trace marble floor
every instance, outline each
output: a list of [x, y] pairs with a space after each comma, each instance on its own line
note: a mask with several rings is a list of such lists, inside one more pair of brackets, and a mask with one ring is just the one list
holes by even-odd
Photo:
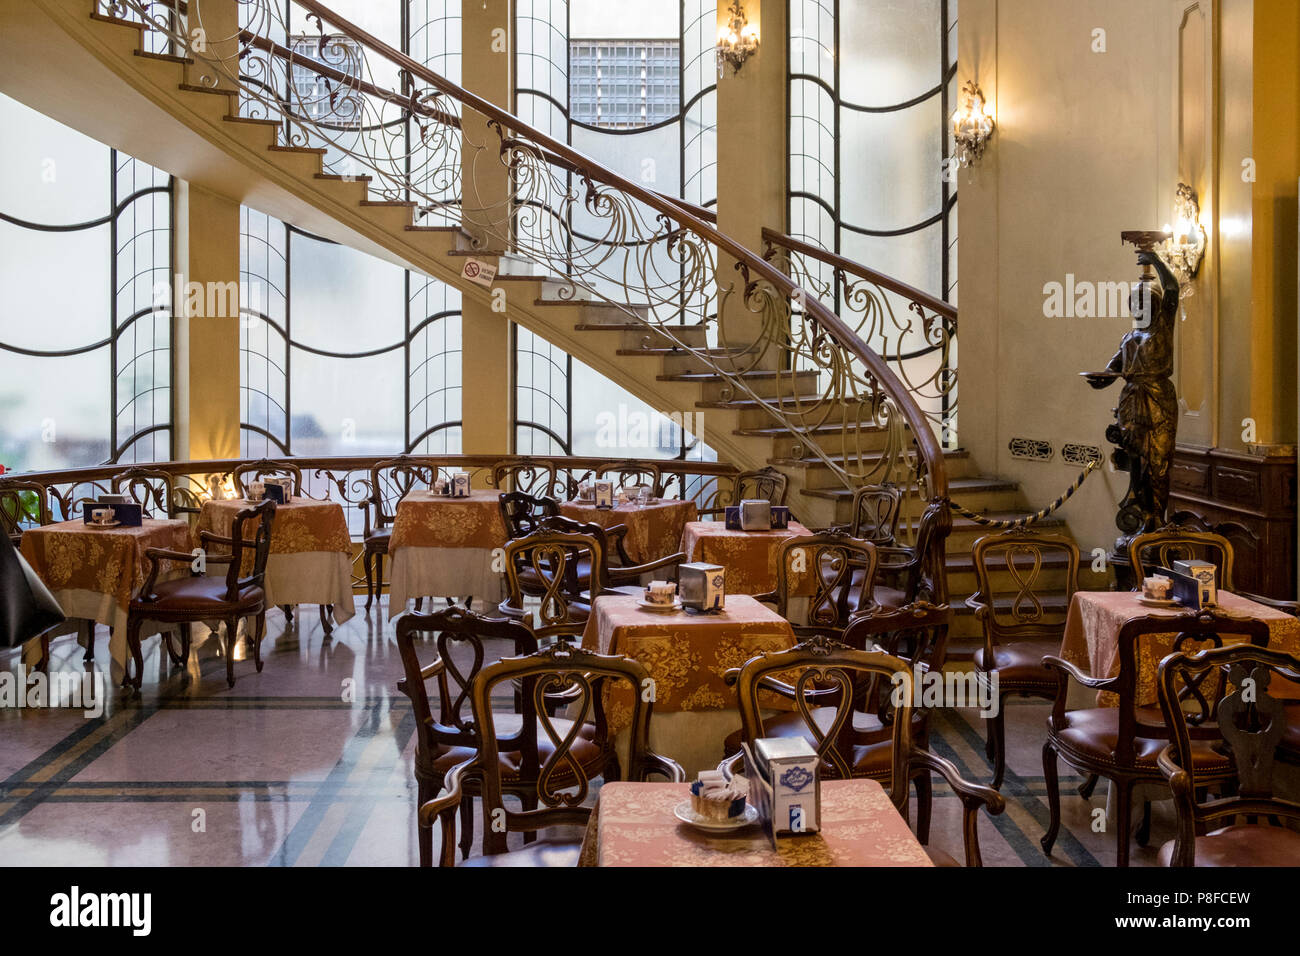
[[[376, 606], [326, 635], [314, 608], [304, 608], [291, 625], [278, 610], [268, 615], [262, 674], [246, 659], [236, 663], [237, 685], [228, 689], [219, 642], [199, 629], [186, 673], [170, 668], [156, 638], [145, 642], [145, 675], [142, 695], [125, 701], [112, 687], [102, 716], [86, 718], [80, 710], [0, 708], [0, 865], [148, 866], [410, 866], [416, 864], [413, 712], [396, 686], [402, 667], [385, 609]], [[1047, 705], [1013, 700], [1008, 707], [1009, 769], [1001, 792], [1009, 799], [1006, 813], [979, 824], [986, 865], [1091, 866], [1114, 864], [1114, 834], [1093, 831], [1095, 808], [1106, 806], [1104, 784], [1086, 801], [1075, 792], [1080, 778], [1062, 772], [1064, 829], [1050, 860], [1038, 845], [1048, 819], [1040, 754]], [[982, 727], [973, 712], [945, 711], [935, 720], [932, 746], [973, 779], [986, 782], [992, 775], [983, 750]], [[960, 804], [946, 787], [937, 783], [932, 843], [961, 859]], [[1158, 845], [1172, 837], [1172, 810], [1166, 802], [1155, 805], [1151, 846], [1134, 848], [1133, 865], [1152, 865]], [[82, 651], [71, 637], [54, 641], [52, 671], [82, 672]], [[96, 669], [107, 670], [107, 631], [99, 628]], [[0, 654], [0, 671], [19, 668], [17, 651]]]

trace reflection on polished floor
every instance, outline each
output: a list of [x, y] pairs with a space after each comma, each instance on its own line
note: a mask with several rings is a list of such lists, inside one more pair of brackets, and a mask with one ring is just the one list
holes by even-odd
[[[416, 864], [413, 712], [396, 686], [402, 670], [386, 610], [377, 606], [326, 636], [311, 607], [288, 626], [279, 610], [269, 614], [264, 671], [257, 675], [250, 660], [237, 663], [238, 684], [229, 690], [217, 639], [196, 640], [187, 677], [171, 669], [156, 640], [146, 641], [144, 693], [132, 702], [113, 690], [102, 718], [85, 719], [79, 709], [0, 710], [0, 863], [7, 865], [249, 865], [312, 866]], [[1114, 865], [1114, 837], [1093, 831], [1093, 809], [1105, 806], [1105, 784], [1086, 802], [1074, 792], [1080, 778], [1062, 773], [1064, 830], [1050, 862], [1038, 847], [1047, 816], [1040, 756], [1046, 704], [1013, 701], [1008, 708], [1009, 770], [1001, 792], [1009, 799], [1006, 813], [980, 822], [985, 865]], [[945, 711], [936, 716], [932, 746], [971, 779], [987, 782], [992, 774], [983, 749], [983, 730], [973, 712]], [[961, 853], [960, 806], [949, 790], [937, 782], [932, 843], [951, 854]], [[1173, 836], [1173, 815], [1169, 805], [1156, 804], [1150, 847], [1134, 847], [1134, 865], [1151, 865], [1160, 844]], [[54, 642], [52, 670], [79, 671], [83, 654], [71, 637]], [[0, 666], [17, 671], [17, 653], [8, 651]]]

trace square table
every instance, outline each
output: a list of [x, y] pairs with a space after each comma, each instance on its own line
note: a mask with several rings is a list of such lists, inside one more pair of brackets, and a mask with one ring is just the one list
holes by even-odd
[[865, 779], [825, 780], [821, 783], [821, 828], [818, 833], [779, 838], [775, 848], [761, 825], [756, 824], [721, 834], [703, 832], [677, 820], [672, 811], [679, 802], [689, 799], [689, 784], [613, 782], [602, 785], [582, 845], [579, 866], [746, 866], [931, 867], [932, 861], [878, 782]]
[[[706, 562], [726, 567], [726, 589], [729, 599], [732, 594], [763, 594], [776, 590], [778, 557], [783, 543], [791, 537], [810, 535], [811, 531], [798, 522], [791, 520], [788, 528], [765, 531], [728, 530], [723, 522], [689, 522], [684, 528], [682, 548], [690, 562]], [[809, 575], [805, 587], [797, 586], [793, 592], [804, 597], [814, 594], [813, 578]]]
[[[333, 606], [333, 620], [340, 625], [355, 615], [352, 579], [352, 543], [342, 506], [337, 502], [295, 496], [289, 501], [276, 507], [266, 568], [264, 588], [268, 606], [305, 605]], [[243, 499], [214, 499], [203, 503], [196, 529], [227, 538], [231, 536], [235, 514], [257, 504]], [[225, 574], [225, 566], [213, 566], [209, 574]], [[246, 567], [251, 567], [250, 549], [245, 548]]]
[[[150, 547], [190, 553], [194, 546], [188, 521], [181, 519], [144, 519], [139, 527], [93, 528], [78, 519], [26, 529], [19, 544], [22, 554], [50, 590], [70, 621], [51, 630], [51, 636], [76, 630], [75, 619], [95, 621], [112, 629], [109, 645], [112, 662], [123, 669], [129, 654], [126, 639], [129, 603], [143, 585], [150, 565], [144, 554]], [[164, 581], [190, 574], [189, 566], [164, 561], [158, 579]], [[34, 664], [40, 658], [40, 638], [24, 644], [23, 661]], [[149, 626], [147, 621], [141, 637], [156, 633], [172, 625]]]
[[[597, 598], [583, 634], [582, 647], [599, 653], [629, 656], [644, 665], [655, 683], [653, 716], [650, 727], [650, 748], [681, 763], [691, 773], [715, 767], [723, 758], [723, 740], [740, 726], [736, 689], [726, 685], [722, 675], [762, 652], [785, 650], [797, 642], [790, 623], [748, 595], [727, 594], [725, 610], [720, 615], [649, 611], [638, 607], [639, 595], [605, 595]], [[631, 690], [617, 687], [608, 690], [605, 706], [611, 732], [624, 735], [618, 742], [621, 752], [626, 750], [625, 732], [631, 716]], [[769, 709], [793, 709], [792, 703], [765, 691], [759, 700]]]
[[473, 489], [468, 497], [456, 498], [426, 490], [411, 491], [398, 502], [388, 549], [391, 565], [389, 592], [389, 619], [405, 612], [408, 600], [425, 596], [448, 597], [474, 596], [494, 606], [505, 597], [504, 570], [495, 569], [497, 550], [502, 549], [510, 537], [500, 511], [498, 490]]
[[625, 549], [634, 563], [644, 564], [677, 552], [681, 547], [684, 527], [698, 518], [698, 510], [695, 502], [675, 499], [653, 499], [644, 506], [629, 502], [610, 509], [599, 509], [591, 502], [571, 501], [562, 503], [559, 508], [561, 514], [578, 521], [597, 524], [606, 529], [621, 524], [627, 525], [627, 533], [624, 540]]
[[[1095, 677], [1114, 677], [1119, 670], [1118, 633], [1124, 623], [1132, 618], [1150, 615], [1173, 617], [1188, 612], [1184, 607], [1158, 608], [1141, 604], [1139, 592], [1102, 592], [1080, 591], [1074, 594], [1067, 616], [1060, 656]], [[1232, 593], [1219, 589], [1217, 610], [1231, 615], [1244, 616], [1267, 622], [1270, 633], [1269, 648], [1300, 656], [1300, 619]], [[1137, 706], [1151, 706], [1157, 703], [1156, 680], [1159, 662], [1172, 651], [1176, 633], [1146, 635], [1138, 641]], [[1118, 696], [1110, 692], [1098, 692], [1098, 706], [1118, 706]], [[1295, 696], [1280, 685], [1271, 689], [1278, 696]], [[1229, 634], [1224, 643], [1232, 643], [1237, 637]]]

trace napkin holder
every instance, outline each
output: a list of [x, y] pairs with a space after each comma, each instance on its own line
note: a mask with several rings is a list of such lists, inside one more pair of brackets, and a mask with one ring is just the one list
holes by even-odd
[[741, 530], [748, 531], [766, 531], [771, 529], [772, 525], [771, 503], [764, 499], [746, 499], [739, 504]]
[[452, 473], [450, 483], [451, 498], [466, 498], [470, 497], [470, 476], [468, 472], [461, 471]]
[[1175, 560], [1172, 566], [1173, 571], [1191, 578], [1198, 582], [1199, 586], [1201, 606], [1217, 604], [1217, 567], [1211, 563], [1199, 560]]
[[613, 482], [608, 480], [598, 480], [594, 482], [594, 497], [595, 507], [603, 510], [612, 509], [614, 506], [614, 489]]
[[819, 758], [811, 746], [802, 736], [786, 738], [762, 738], [750, 744], [742, 743], [746, 778], [749, 784], [749, 800], [755, 806], [764, 827], [775, 846], [780, 836], [801, 836], [818, 833], [820, 825], [820, 795]]
[[759, 523], [754, 527], [746, 527], [744, 523], [744, 505], [750, 502], [744, 502], [740, 505], [726, 506], [724, 510], [724, 527], [728, 530], [743, 531], [741, 530], [762, 531], [779, 529], [783, 530], [788, 528], [791, 519], [790, 510], [787, 506], [771, 505], [764, 501], [768, 508], [770, 516], [766, 524]]
[[[112, 513], [111, 520], [117, 522], [120, 527], [141, 527], [143, 519], [143, 510], [141, 505], [127, 502], [104, 502], [100, 501], [99, 506], [110, 509]], [[88, 525], [94, 525], [90, 509], [83, 505], [84, 523]]]
[[678, 593], [684, 608], [700, 612], [719, 612], [725, 609], [725, 568], [721, 566], [702, 562], [682, 563], [678, 569]]
[[288, 491], [283, 484], [273, 479], [266, 479], [264, 483], [263, 500], [269, 500], [274, 502], [278, 505], [283, 505], [287, 502], [288, 496]]
[[1195, 610], [1200, 610], [1217, 602], [1217, 590], [1216, 583], [1217, 571], [1210, 566], [1211, 572], [1209, 580], [1205, 581], [1176, 569], [1178, 565], [1186, 562], [1174, 562], [1175, 569], [1165, 568], [1157, 568], [1156, 573], [1167, 577], [1172, 581], [1171, 596], [1175, 602], [1183, 607]]

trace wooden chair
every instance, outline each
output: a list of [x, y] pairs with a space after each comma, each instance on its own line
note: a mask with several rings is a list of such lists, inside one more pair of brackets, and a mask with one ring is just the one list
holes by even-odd
[[854, 491], [851, 509], [852, 519], [848, 525], [837, 526], [832, 530], [842, 530], [854, 537], [867, 540], [879, 547], [895, 546], [901, 511], [902, 495], [898, 488], [892, 485], [862, 485]]
[[1139, 586], [1141, 577], [1159, 567], [1171, 568], [1175, 560], [1201, 559], [1214, 564], [1219, 572], [1219, 585], [1226, 590], [1232, 591], [1233, 549], [1227, 538], [1217, 533], [1196, 530], [1188, 526], [1171, 524], [1157, 530], [1134, 536], [1129, 543], [1129, 559]]
[[410, 456], [403, 455], [375, 462], [370, 468], [368, 482], [369, 494], [360, 502], [363, 515], [363, 563], [367, 593], [365, 608], [369, 609], [373, 600], [381, 594], [384, 586], [383, 571], [383, 559], [388, 553], [397, 502], [417, 487], [432, 488], [437, 470], [435, 465]]
[[[883, 781], [902, 817], [908, 817], [909, 782], [918, 790], [917, 836], [924, 845], [929, 840], [931, 772], [939, 772], [962, 801], [966, 865], [982, 866], [977, 829], [979, 807], [997, 815], [1006, 804], [996, 790], [964, 780], [952, 763], [930, 752], [915, 735], [916, 724], [912, 695], [903, 693], [887, 720], [867, 733], [861, 729], [865, 696], [873, 688], [910, 687], [916, 673], [913, 662], [878, 649], [860, 650], [821, 634], [785, 651], [764, 653], [750, 660], [739, 671], [737, 682], [743, 736], [746, 741], [773, 736], [776, 722], [793, 727], [792, 716], [802, 724], [800, 731], [819, 754], [823, 778], [868, 778]], [[923, 608], [905, 613], [891, 611], [889, 625], [899, 626], [907, 615], [926, 623], [922, 630], [939, 627], [946, 636], [949, 608]], [[773, 691], [802, 703], [799, 711], [764, 720], [759, 690]], [[958, 865], [942, 852], [926, 850], [940, 865]], [[740, 766], [739, 756], [725, 760], [720, 769], [729, 774]], [[780, 677], [793, 674], [793, 685]]]
[[[452, 768], [445, 776], [445, 795], [421, 804], [419, 818], [421, 827], [431, 827], [435, 819], [442, 821], [442, 866], [454, 865], [455, 823], [468, 779], [478, 779], [482, 795], [482, 857], [466, 860], [462, 866], [559, 866], [576, 864], [581, 841], [536, 840], [520, 850], [508, 851], [507, 838], [512, 831], [532, 835], [552, 826], [586, 826], [592, 809], [584, 806], [595, 774], [607, 780], [644, 780], [654, 774], [676, 783], [685, 782], [685, 772], [676, 762], [652, 752], [647, 743], [653, 704], [640, 691], [650, 677], [643, 665], [626, 657], [598, 655], [561, 641], [531, 655], [505, 659], [483, 668], [473, 679], [470, 694], [473, 726], [479, 729], [481, 741], [477, 754]], [[629, 685], [633, 692], [627, 766], [621, 768], [615, 754], [603, 704], [605, 689], [620, 684]], [[521, 731], [507, 744], [499, 737], [491, 704], [494, 689], [508, 682], [519, 682], [526, 689], [522, 696]], [[517, 812], [507, 808], [503, 802], [502, 749], [512, 746], [521, 772], [536, 780], [535, 804]], [[593, 713], [594, 721], [575, 734], [571, 724], [546, 716], [545, 695], [561, 692], [574, 700], [575, 713]]]
[[[605, 561], [603, 577], [607, 589], [614, 591], [631, 589], [635, 594], [642, 591], [641, 579], [644, 575], [659, 571], [666, 571], [668, 580], [676, 580], [678, 566], [687, 560], [686, 553], [679, 552], [640, 564], [634, 562], [625, 550], [626, 525], [617, 525], [607, 528], [593, 522], [584, 522], [561, 515], [544, 518], [541, 523], [542, 529], [589, 535], [600, 540]], [[585, 559], [579, 558], [576, 571], [581, 578], [586, 576]], [[618, 557], [618, 564], [613, 563], [613, 557]]]
[[523, 537], [534, 532], [540, 527], [542, 519], [559, 515], [558, 501], [550, 497], [536, 497], [522, 491], [501, 492], [499, 499], [500, 512], [509, 537], [514, 538]]
[[[978, 538], [971, 551], [978, 591], [967, 600], [982, 628], [984, 643], [974, 654], [975, 670], [998, 688], [999, 698], [996, 714], [986, 719], [986, 753], [993, 762], [992, 787], [999, 789], [1006, 770], [1005, 722], [1004, 707], [1008, 695], [1054, 700], [1057, 688], [1057, 676], [1042, 663], [1045, 655], [1059, 652], [1070, 602], [1078, 586], [1079, 549], [1071, 538], [1017, 529]], [[1053, 563], [1065, 565], [1065, 603], [1052, 607], [1044, 600]], [[998, 589], [993, 580], [996, 573], [1010, 578], [1011, 591]]]
[[[396, 623], [396, 639], [405, 674], [397, 686], [412, 702], [416, 723], [416, 747], [414, 769], [417, 785], [417, 808], [440, 794], [447, 771], [477, 752], [479, 744], [477, 726], [466, 714], [471, 685], [487, 656], [486, 641], [506, 641], [515, 657], [535, 653], [538, 641], [530, 629], [516, 620], [486, 617], [455, 605], [432, 614], [404, 613]], [[502, 789], [535, 806], [536, 776], [528, 777], [516, 751], [519, 730], [498, 740]], [[467, 780], [462, 810], [462, 856], [468, 856], [473, 816], [472, 797], [478, 794], [477, 781]], [[432, 828], [422, 825], [418, 831], [420, 866], [432, 866]], [[434, 633], [436, 654], [430, 663], [421, 664], [415, 637], [422, 633]], [[438, 716], [434, 716], [428, 684], [437, 679]]]
[[525, 615], [525, 594], [535, 594], [540, 600], [534, 632], [542, 639], [568, 632], [575, 625], [584, 624], [590, 613], [593, 598], [609, 591], [604, 576], [605, 561], [602, 539], [591, 535], [564, 532], [542, 528], [532, 534], [506, 542], [504, 558], [508, 596], [499, 604], [499, 611], [509, 617], [522, 620]]
[[7, 478], [0, 478], [0, 533], [5, 533], [16, 548], [19, 544], [25, 526], [46, 525], [52, 523], [47, 488], [38, 482]]
[[[1049, 857], [1060, 827], [1060, 797], [1057, 770], [1058, 758], [1081, 773], [1106, 777], [1115, 787], [1117, 866], [1128, 866], [1132, 830], [1132, 789], [1137, 783], [1164, 783], [1156, 758], [1169, 740], [1170, 730], [1158, 709], [1137, 702], [1138, 643], [1142, 636], [1175, 633], [1174, 652], [1182, 651], [1189, 641], [1208, 642], [1215, 647], [1223, 646], [1223, 635], [1239, 635], [1257, 646], [1267, 646], [1269, 629], [1263, 621], [1224, 617], [1210, 610], [1173, 616], [1140, 616], [1125, 622], [1118, 635], [1119, 672], [1113, 677], [1092, 677], [1059, 657], [1046, 656], [1043, 663], [1056, 673], [1057, 687], [1043, 750], [1043, 761], [1051, 821], [1041, 843]], [[1212, 718], [1213, 694], [1207, 697], [1200, 686], [1187, 685], [1178, 692], [1184, 706], [1197, 708], [1189, 720], [1195, 727], [1191, 756], [1185, 767], [1192, 768], [1201, 784], [1230, 780], [1236, 771], [1228, 757], [1211, 748], [1207, 724]], [[1088, 689], [1118, 694], [1118, 707], [1095, 707], [1066, 711], [1066, 700], [1070, 678]], [[1144, 843], [1149, 826], [1149, 803], [1138, 840]]]
[[[127, 641], [134, 666], [134, 678], [127, 674], [123, 683], [140, 690], [143, 670], [140, 630], [144, 620], [181, 624], [181, 647], [178, 653], [173, 647], [170, 632], [163, 632], [163, 644], [174, 664], [183, 668], [189, 656], [191, 623], [217, 620], [226, 622], [226, 666], [228, 686], [234, 687], [234, 654], [240, 619], [256, 618], [249, 635], [257, 671], [262, 672], [260, 645], [264, 630], [266, 606], [264, 578], [276, 505], [270, 499], [240, 511], [234, 517], [229, 539], [201, 530], [200, 539], [207, 564], [228, 564], [224, 578], [195, 574], [157, 584], [161, 561], [193, 563], [194, 554], [157, 548], [148, 548], [149, 572], [139, 595], [131, 601], [128, 610]], [[251, 570], [245, 577], [242, 573], [245, 547], [252, 550]], [[229, 554], [212, 553], [213, 544], [229, 549]], [[246, 522], [254, 528], [252, 539], [245, 537]]]
[[934, 502], [927, 506], [917, 525], [915, 543], [911, 546], [896, 544], [888, 546], [877, 545], [877, 565], [873, 588], [873, 599], [877, 604], [887, 607], [899, 607], [920, 601], [945, 604], [947, 597], [947, 577], [944, 542], [951, 530], [951, 514], [945, 502]]
[[727, 505], [738, 505], [742, 500], [761, 499], [766, 500], [775, 505], [784, 505], [787, 501], [789, 477], [770, 466], [761, 469], [741, 472], [735, 476], [731, 489], [716, 496], [714, 507], [698, 511], [700, 518], [724, 516]]
[[491, 486], [505, 492], [517, 492], [538, 498], [559, 498], [567, 495], [568, 489], [566, 480], [558, 474], [554, 462], [529, 459], [510, 459], [497, 462], [493, 467], [490, 479]]
[[[1177, 837], [1162, 846], [1157, 860], [1163, 865], [1181, 867], [1300, 866], [1300, 832], [1277, 824], [1284, 819], [1300, 824], [1300, 803], [1277, 797], [1272, 772], [1288, 727], [1288, 708], [1266, 692], [1274, 676], [1300, 682], [1300, 658], [1247, 644], [1168, 656], [1161, 662], [1157, 687], [1161, 709], [1173, 740], [1158, 756], [1157, 763], [1173, 794], [1178, 824]], [[1190, 726], [1180, 689], [1203, 684], [1207, 678], [1225, 692], [1214, 708], [1214, 729], [1220, 742], [1217, 748], [1228, 754], [1236, 776], [1235, 794], [1222, 793], [1212, 799], [1198, 800], [1197, 793], [1207, 789], [1197, 767], [1194, 732], [1205, 727]]]
[[650, 485], [652, 497], [662, 497], [664, 489], [661, 469], [659, 465], [652, 462], [627, 460], [620, 462], [602, 464], [596, 469], [595, 477], [599, 479], [614, 477], [616, 489], [642, 485]]
[[867, 612], [872, 606], [872, 590], [877, 562], [876, 547], [870, 543], [843, 533], [824, 532], [819, 534], [790, 537], [783, 542], [777, 558], [777, 586], [775, 591], [755, 595], [755, 600], [776, 605], [777, 613], [793, 623], [791, 607], [792, 589], [811, 578], [815, 590], [809, 597], [805, 624], [793, 625], [796, 634], [810, 636], [815, 633], [841, 633], [853, 616]]
[[174, 518], [187, 514], [197, 514], [200, 509], [187, 504], [182, 504], [172, 474], [161, 470], [138, 467], [132, 467], [113, 476], [110, 485], [113, 494], [124, 494], [141, 505], [144, 516]]
[[261, 480], [266, 477], [290, 477], [293, 483], [292, 494], [296, 496], [303, 496], [302, 474], [301, 468], [293, 462], [284, 460], [261, 459], [253, 462], [243, 462], [232, 470], [232, 480], [237, 496], [243, 499], [247, 494], [247, 481]]

